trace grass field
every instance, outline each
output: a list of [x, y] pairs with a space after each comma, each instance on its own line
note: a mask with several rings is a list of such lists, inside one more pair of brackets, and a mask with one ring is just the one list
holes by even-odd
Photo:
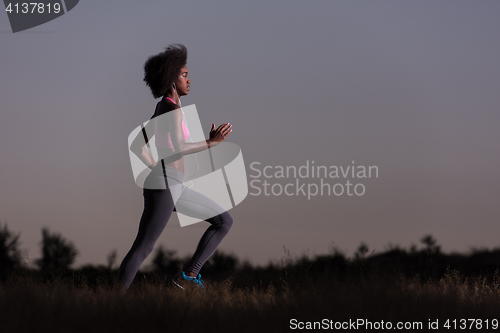
[[[113, 289], [112, 284], [115, 275], [112, 271], [99, 277], [96, 283], [89, 284], [84, 276], [45, 277], [40, 274], [15, 274], [0, 284], [0, 332], [228, 332], [280, 332], [297, 331], [316, 321], [333, 328], [337, 325], [363, 320], [372, 322], [372, 329], [367, 329], [366, 322], [356, 328], [362, 331], [381, 331], [382, 320], [386, 328], [389, 321], [394, 331], [398, 322], [404, 322], [408, 325], [423, 325], [406, 331], [431, 332], [464, 331], [462, 319], [476, 319], [466, 323], [468, 332], [471, 326], [478, 327], [481, 319], [481, 332], [493, 331], [500, 318], [500, 288], [497, 274], [492, 278], [479, 277], [473, 278], [463, 276], [457, 271], [449, 269], [440, 279], [424, 281], [420, 276], [408, 277], [395, 271], [382, 271], [374, 269], [368, 271], [352, 271], [342, 274], [332, 271], [313, 274], [285, 271], [267, 284], [257, 283], [253, 286], [244, 281], [244, 275], [235, 274], [223, 281], [212, 281], [204, 277], [207, 287], [203, 290], [182, 290], [170, 284], [168, 278], [153, 274], [147, 275], [138, 274], [131, 288], [124, 296]], [[428, 330], [429, 321], [439, 320], [438, 329]], [[450, 330], [443, 326], [449, 318]]]

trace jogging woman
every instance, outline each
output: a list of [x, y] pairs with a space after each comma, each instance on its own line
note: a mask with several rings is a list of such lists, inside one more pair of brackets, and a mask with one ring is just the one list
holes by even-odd
[[[139, 133], [130, 148], [142, 162], [152, 169], [145, 182], [147, 184], [160, 178], [165, 185], [161, 188], [145, 185], [143, 189], [144, 209], [140, 222], [137, 236], [132, 246], [120, 266], [117, 278], [117, 284], [123, 291], [128, 289], [142, 263], [152, 251], [157, 240], [164, 229], [175, 207], [179, 210], [193, 212], [193, 216], [214, 216], [205, 220], [211, 224], [203, 235], [191, 259], [173, 281], [177, 285], [183, 289], [186, 285], [204, 286], [199, 272], [203, 265], [215, 251], [232, 226], [233, 220], [230, 214], [213, 200], [184, 185], [184, 155], [195, 153], [211, 148], [221, 143], [232, 130], [229, 123], [222, 124], [216, 129], [213, 123], [208, 140], [197, 142], [186, 142], [190, 132], [183, 120], [179, 101], [180, 97], [189, 93], [191, 83], [186, 66], [187, 50], [183, 44], [172, 44], [163, 52], [149, 58], [144, 65], [145, 73], [144, 80], [151, 90], [155, 98], [161, 97], [154, 114], [146, 127], [153, 128], [160, 161], [156, 162], [148, 152], [145, 145], [152, 138]], [[157, 121], [161, 115], [169, 122]]]

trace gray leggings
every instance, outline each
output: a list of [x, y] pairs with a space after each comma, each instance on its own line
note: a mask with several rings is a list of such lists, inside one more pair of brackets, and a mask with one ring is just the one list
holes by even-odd
[[[145, 202], [137, 236], [130, 250], [125, 257], [119, 268], [117, 282], [122, 284], [127, 290], [132, 282], [141, 264], [152, 251], [157, 240], [164, 229], [172, 213], [175, 209], [174, 204], [181, 212], [189, 212], [192, 217], [205, 216], [215, 216], [205, 220], [211, 224], [203, 235], [192, 258], [183, 271], [198, 274], [203, 265], [215, 251], [218, 246], [229, 231], [233, 223], [232, 216], [213, 200], [183, 185], [184, 174], [178, 170], [166, 166], [166, 175], [169, 180], [165, 179], [166, 189], [143, 189], [143, 193]], [[168, 183], [177, 185], [169, 187]], [[224, 212], [217, 215], [213, 212]]]

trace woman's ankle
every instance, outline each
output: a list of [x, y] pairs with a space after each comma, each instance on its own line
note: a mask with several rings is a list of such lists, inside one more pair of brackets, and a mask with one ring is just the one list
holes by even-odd
[[185, 275], [191, 277], [196, 277], [197, 275], [198, 274], [188, 271], [187, 272], [186, 270]]

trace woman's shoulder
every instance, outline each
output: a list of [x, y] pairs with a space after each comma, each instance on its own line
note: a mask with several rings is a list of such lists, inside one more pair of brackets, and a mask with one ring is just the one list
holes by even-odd
[[180, 106], [175, 104], [169, 100], [163, 97], [158, 103], [153, 117], [155, 117], [177, 109], [180, 109]]

